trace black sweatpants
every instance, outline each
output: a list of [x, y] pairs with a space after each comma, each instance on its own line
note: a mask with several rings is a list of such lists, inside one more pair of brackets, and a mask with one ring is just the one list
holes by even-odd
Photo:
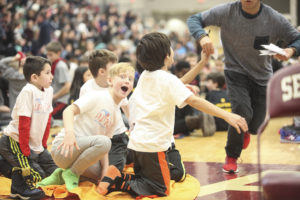
[[146, 152], [139, 152], [132, 150], [134, 158], [134, 165], [135, 179], [130, 181], [130, 185], [131, 189], [139, 196], [165, 196], [169, 195], [170, 191], [170, 174], [166, 152], [156, 152], [152, 153]]
[[47, 149], [45, 149], [42, 153], [38, 154], [34, 153], [31, 149], [30, 154], [30, 156], [26, 157], [21, 151], [21, 150], [19, 145], [20, 144], [10, 137], [3, 135], [0, 139], [0, 154], [12, 167], [29, 168], [30, 166], [30, 171], [32, 178], [33, 182], [38, 182], [42, 180], [44, 178], [50, 175], [57, 167]]
[[127, 151], [127, 147], [129, 139], [126, 133], [121, 133], [123, 134], [118, 134], [113, 136], [111, 140], [112, 144], [111, 148], [109, 152], [109, 165], [113, 165], [115, 166], [122, 172], [124, 167], [126, 163]]
[[170, 174], [171, 176], [171, 180], [175, 180], [175, 182], [180, 182], [184, 180], [186, 176], [186, 173], [184, 165], [182, 161], [181, 156], [179, 152], [176, 148], [174, 143], [172, 143], [170, 148], [168, 149], [167, 154], [168, 159], [169, 163]]
[[[256, 134], [258, 129], [260, 125], [264, 120], [266, 112], [266, 86], [262, 86], [258, 84], [253, 80], [246, 75], [239, 73], [231, 71], [225, 70], [225, 76], [227, 87], [228, 96], [232, 106], [232, 112], [240, 115], [245, 118], [248, 124], [249, 133]], [[235, 158], [239, 158], [242, 150], [243, 143], [244, 133], [238, 134], [236, 130], [231, 125], [228, 130], [228, 135], [226, 147], [225, 146], [227, 156]]]

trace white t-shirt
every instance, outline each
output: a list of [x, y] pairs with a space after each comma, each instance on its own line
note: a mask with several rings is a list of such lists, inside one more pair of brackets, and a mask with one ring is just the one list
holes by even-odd
[[17, 98], [16, 103], [13, 109], [12, 114], [12, 119], [8, 126], [4, 130], [4, 134], [11, 137], [19, 143], [19, 133], [18, 129], [19, 125], [19, 116], [25, 116], [31, 118], [30, 132], [29, 145], [30, 149], [37, 153], [41, 153], [45, 149], [42, 145], [42, 141], [47, 124], [49, 118], [49, 114], [53, 111], [52, 105], [53, 91], [53, 87], [46, 88], [42, 91], [32, 84], [27, 83], [23, 88]]
[[[74, 132], [75, 136], [86, 136], [101, 135], [105, 135], [111, 138], [113, 134], [114, 129], [116, 120], [116, 113], [118, 109], [119, 111], [119, 106], [115, 104], [113, 99], [108, 90], [103, 90], [105, 91], [101, 91], [95, 92], [93, 91], [83, 95], [77, 100], [73, 104], [77, 105], [80, 110], [80, 114], [75, 116], [74, 121]], [[63, 128], [59, 134], [58, 133], [58, 138], [62, 137], [66, 134]]]
[[145, 71], [142, 73], [139, 79], [138, 84], [129, 100], [130, 118], [130, 123], [134, 122], [135, 124], [131, 133], [128, 148], [142, 152], [157, 152], [166, 151], [171, 145], [175, 120], [175, 106], [182, 107], [184, 106], [184, 101], [193, 94], [188, 88], [186, 88], [182, 81], [175, 76], [163, 70], [158, 70], [153, 72]]
[[[80, 92], [80, 97], [85, 94], [91, 91], [101, 91], [108, 90], [108, 88], [104, 88], [99, 86], [96, 82], [95, 79], [90, 79], [92, 80], [89, 80], [81, 87]], [[114, 132], [114, 135], [121, 134], [128, 130], [127, 129], [123, 121], [121, 113], [121, 112], [120, 108], [118, 112], [117, 110], [116, 120], [116, 124]], [[125, 98], [120, 102], [120, 106], [126, 105], [128, 104], [128, 100], [129, 99]]]

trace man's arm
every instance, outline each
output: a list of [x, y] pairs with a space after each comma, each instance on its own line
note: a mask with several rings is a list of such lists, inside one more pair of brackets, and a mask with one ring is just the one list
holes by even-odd
[[203, 24], [202, 17], [202, 13], [198, 13], [198, 14], [193, 15], [188, 18], [187, 20], [187, 24], [190, 32], [193, 37], [197, 40], [202, 39], [200, 38], [208, 35], [204, 29], [205, 26]]
[[202, 17], [201, 13], [199, 13], [194, 15], [193, 15], [188, 18], [187, 23], [189, 30], [191, 34], [199, 43], [204, 52], [208, 55], [210, 55], [214, 53], [214, 48], [212, 43], [208, 35], [204, 29], [203, 20], [202, 22]]

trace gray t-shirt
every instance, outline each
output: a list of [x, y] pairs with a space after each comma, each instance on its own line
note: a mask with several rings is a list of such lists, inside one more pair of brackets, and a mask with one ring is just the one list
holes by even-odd
[[[64, 85], [66, 82], [70, 82], [70, 77], [67, 64], [64, 61], [60, 60], [57, 64], [55, 69], [54, 76], [52, 83], [52, 87], [53, 87], [54, 94], [58, 92]], [[63, 103], [68, 104], [69, 94], [70, 93], [68, 93], [63, 96], [59, 98], [54, 102], [52, 103], [59, 102]]]
[[14, 60], [12, 59], [15, 57], [7, 57], [0, 60], [0, 71], [3, 77], [7, 79], [9, 82], [9, 87], [8, 91], [9, 95], [9, 106], [11, 111], [12, 111], [16, 101], [16, 99], [22, 89], [27, 83], [23, 74], [24, 73], [21, 73], [15, 69], [9, 66], [9, 63]]
[[[261, 4], [261, 9], [257, 15], [250, 15], [242, 11], [241, 7], [241, 3], [238, 1], [232, 3], [220, 5], [204, 12], [191, 16], [187, 22], [191, 33], [195, 38], [199, 38], [204, 32], [203, 27], [214, 25], [221, 28], [221, 38], [224, 50], [225, 58], [225, 70], [238, 72], [247, 75], [256, 82], [261, 85], [266, 85], [273, 72], [272, 69], [271, 56], [259, 56], [259, 49], [262, 49], [260, 44], [267, 44], [271, 43], [276, 44], [281, 41], [285, 44], [289, 44], [295, 40], [296, 40], [299, 35], [298, 31], [291, 25], [285, 17], [267, 5]], [[298, 52], [298, 46], [295, 47]]]

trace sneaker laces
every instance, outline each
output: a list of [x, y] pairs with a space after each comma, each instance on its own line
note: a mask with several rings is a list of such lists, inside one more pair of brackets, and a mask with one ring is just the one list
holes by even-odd
[[23, 176], [26, 183], [30, 188], [31, 189], [35, 189], [35, 182], [33, 181], [33, 177], [30, 172], [32, 170], [29, 168], [22, 168], [22, 176]]
[[34, 183], [31, 179], [31, 177], [23, 177], [27, 180], [25, 181], [26, 183], [30, 188], [31, 190], [32, 188], [32, 190], [36, 188]]

